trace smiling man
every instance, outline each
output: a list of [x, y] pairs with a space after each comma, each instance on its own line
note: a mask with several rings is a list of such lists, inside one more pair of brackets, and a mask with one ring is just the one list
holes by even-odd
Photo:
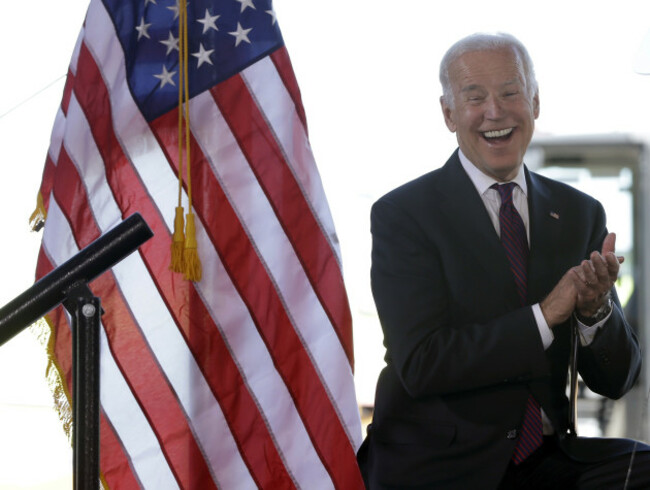
[[465, 52], [450, 63], [443, 96], [441, 100], [446, 124], [451, 131], [456, 133], [461, 151], [480, 171], [500, 181], [510, 180], [519, 170], [527, 147], [533, 135], [534, 123], [539, 114], [539, 98], [535, 82], [526, 78], [525, 63], [513, 48]]
[[463, 39], [451, 47], [441, 62], [442, 110], [447, 127], [456, 134], [459, 147], [444, 166], [388, 193], [374, 204], [370, 218], [373, 239], [371, 284], [384, 335], [386, 366], [378, 379], [374, 416], [358, 458], [369, 489], [622, 488], [629, 473], [628, 488], [650, 488], [650, 446], [623, 439], [586, 439], [567, 435], [569, 422], [566, 390], [572, 321], [580, 330], [579, 373], [591, 389], [607, 397], [619, 398], [629, 390], [640, 372], [641, 358], [638, 342], [623, 315], [614, 287], [621, 260], [615, 256], [615, 234], [608, 233], [602, 204], [575, 189], [528, 171], [523, 162], [541, 106], [532, 62], [524, 46], [512, 36], [479, 34]]

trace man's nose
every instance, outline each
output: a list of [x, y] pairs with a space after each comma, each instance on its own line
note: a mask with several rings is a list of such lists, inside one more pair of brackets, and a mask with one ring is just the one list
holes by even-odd
[[503, 116], [504, 112], [501, 102], [498, 97], [489, 97], [486, 102], [485, 114], [488, 119], [499, 119]]

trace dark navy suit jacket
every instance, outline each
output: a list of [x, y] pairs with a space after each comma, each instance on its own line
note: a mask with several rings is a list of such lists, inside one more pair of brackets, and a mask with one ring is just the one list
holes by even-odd
[[[375, 203], [371, 211], [372, 251], [372, 288], [384, 335], [387, 365], [378, 380], [373, 421], [358, 459], [371, 488], [496, 488], [512, 456], [529, 392], [536, 396], [559, 434], [565, 434], [568, 426], [568, 400], [565, 394], [569, 353], [569, 322], [555, 327], [553, 344], [545, 352], [530, 305], [521, 307], [508, 261], [481, 198], [460, 163], [456, 151], [444, 166], [390, 192]], [[604, 209], [598, 201], [568, 186], [526, 170], [530, 224], [530, 248], [528, 278], [528, 305], [540, 302], [553, 288], [567, 270], [601, 247], [607, 233]], [[613, 313], [590, 346], [579, 348], [579, 372], [592, 391], [616, 399], [629, 390], [639, 373], [641, 358], [637, 340], [623, 316], [615, 291]], [[590, 458], [589, 450], [570, 448], [576, 458]]]

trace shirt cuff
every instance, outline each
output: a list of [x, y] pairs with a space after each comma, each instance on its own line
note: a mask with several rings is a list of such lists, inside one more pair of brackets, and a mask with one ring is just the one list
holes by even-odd
[[553, 333], [546, 321], [542, 312], [540, 304], [537, 303], [532, 305], [532, 309], [542, 341], [545, 350], [549, 348], [552, 343], [554, 339]]
[[613, 307], [611, 307], [609, 313], [601, 320], [593, 325], [588, 326], [581, 322], [576, 315], [576, 320], [580, 337], [580, 342], [582, 346], [587, 346], [592, 343], [598, 330], [610, 317], [613, 311]]

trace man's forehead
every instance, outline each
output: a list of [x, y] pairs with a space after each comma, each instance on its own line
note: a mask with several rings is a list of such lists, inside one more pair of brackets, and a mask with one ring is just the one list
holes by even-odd
[[[523, 81], [520, 77], [516, 77], [505, 81], [498, 85], [502, 88], [506, 88], [514, 86], [521, 86]], [[476, 83], [470, 83], [461, 86], [461, 92], [467, 92], [476, 91], [484, 89], [484, 85]]]
[[473, 51], [464, 53], [451, 63], [449, 71], [450, 79], [453, 83], [462, 85], [463, 90], [475, 88], [480, 85], [487, 79], [496, 80], [498, 84], [504, 86], [522, 83], [525, 78], [523, 64], [515, 51], [507, 48]]
[[495, 56], [512, 59], [515, 63], [520, 64], [520, 54], [513, 46], [500, 46], [498, 47], [490, 47], [470, 49], [461, 53], [452, 61], [452, 65], [460, 60], [475, 59], [481, 60], [488, 57], [495, 57]]

